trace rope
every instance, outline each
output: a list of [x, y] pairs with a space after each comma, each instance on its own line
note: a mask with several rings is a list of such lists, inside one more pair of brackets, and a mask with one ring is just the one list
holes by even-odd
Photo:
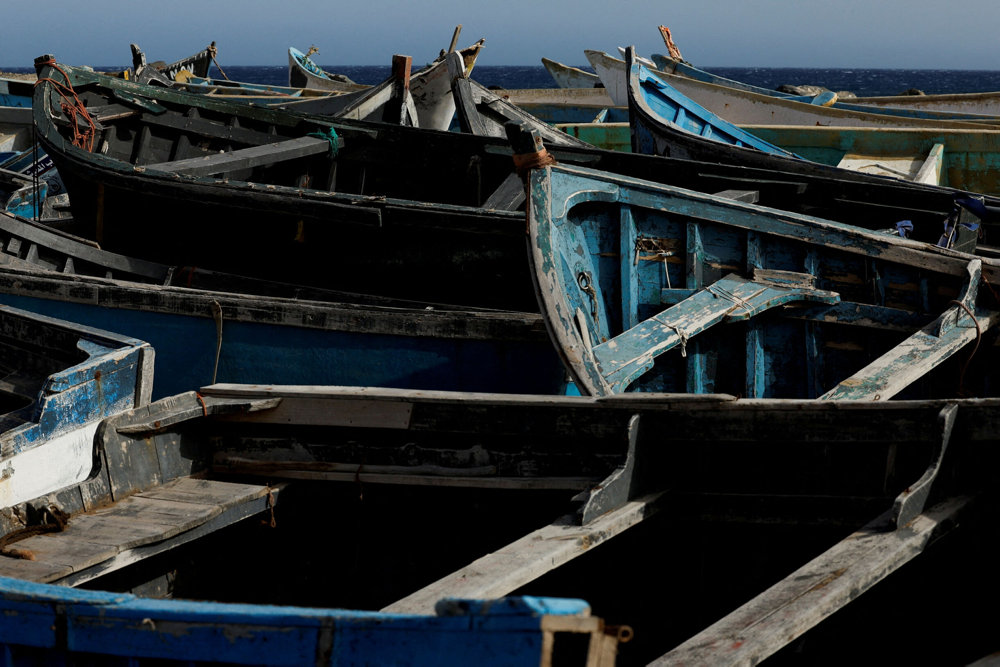
[[519, 176], [523, 178], [528, 171], [532, 169], [541, 168], [557, 164], [557, 162], [544, 148], [536, 152], [521, 154], [514, 154], [513, 159], [516, 171]]
[[749, 312], [751, 308], [748, 302], [731, 292], [713, 284], [706, 289], [715, 296], [724, 298], [745, 309]]
[[276, 528], [276, 521], [274, 507], [275, 503], [274, 498], [274, 489], [268, 485], [267, 488], [267, 498], [266, 505], [270, 515], [270, 520], [264, 523], [271, 528]]
[[[60, 105], [65, 116], [71, 121], [74, 134], [71, 144], [89, 152], [93, 152], [93, 144], [96, 133], [96, 125], [82, 101], [77, 95], [66, 72], [60, 68], [55, 61], [51, 59], [39, 64], [48, 65], [63, 75], [67, 83], [62, 83], [48, 77], [38, 79], [34, 85], [44, 82], [50, 82], [60, 96]], [[81, 131], [79, 121], [81, 117], [86, 121], [89, 127]]]
[[211, 58], [213, 63], [220, 73], [224, 79], [229, 80], [229, 78], [219, 64], [216, 59], [217, 49], [214, 42], [206, 48]]
[[208, 416], [207, 406], [204, 399], [203, 395], [200, 394], [200, 392], [195, 392], [197, 400], [198, 400], [202, 407], [204, 417]]
[[317, 137], [318, 138], [327, 140], [330, 145], [329, 153], [329, 157], [334, 157], [337, 155], [339, 148], [339, 139], [335, 130], [332, 126], [324, 129], [320, 129], [314, 132], [307, 133], [307, 136]]
[[0, 555], [27, 560], [35, 560], [34, 553], [26, 549], [11, 548], [9, 545], [36, 535], [64, 531], [68, 522], [69, 517], [62, 511], [54, 506], [45, 507], [45, 512], [54, 522], [21, 528], [11, 532], [0, 539]]
[[217, 331], [217, 343], [212, 381], [214, 385], [216, 381], [218, 367], [221, 354], [223, 318], [222, 308], [218, 301], [213, 300], [212, 307], [213, 318], [215, 322]]

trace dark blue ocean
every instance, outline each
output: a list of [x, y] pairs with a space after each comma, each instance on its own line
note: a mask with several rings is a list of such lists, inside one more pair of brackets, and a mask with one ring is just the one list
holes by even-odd
[[[919, 70], [784, 68], [707, 67], [707, 70], [725, 77], [766, 88], [773, 89], [784, 84], [821, 86], [834, 91], [850, 91], [859, 96], [888, 95], [897, 94], [912, 88], [917, 88], [928, 94], [958, 92], [980, 92], [1000, 90], [1000, 71], [980, 70]], [[512, 89], [556, 87], [543, 66], [499, 66], [477, 65], [472, 77], [482, 85]], [[223, 64], [225, 75], [232, 80], [277, 85], [287, 85], [287, 66], [227, 66]], [[391, 69], [387, 66], [347, 66], [322, 64], [325, 70], [344, 74], [359, 83], [374, 84], [387, 78]], [[3, 71], [32, 72], [32, 68], [16, 67], [0, 67]], [[125, 69], [124, 65], [95, 67], [96, 69], [110, 71]], [[220, 77], [219, 70], [214, 67], [209, 76]], [[584, 70], [592, 71], [589, 67], [579, 66]]]

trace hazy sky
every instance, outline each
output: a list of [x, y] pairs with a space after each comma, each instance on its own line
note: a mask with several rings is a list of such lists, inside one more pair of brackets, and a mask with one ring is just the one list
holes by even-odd
[[173, 0], [163, 3], [48, 0], [42, 4], [3, 0], [3, 37], [0, 41], [0, 66], [31, 66], [35, 56], [50, 52], [64, 62], [77, 65], [130, 65], [129, 43], [139, 43], [150, 60], [176, 60], [217, 41], [220, 65], [285, 65], [288, 47], [318, 46], [320, 64], [389, 64], [393, 52], [412, 56], [415, 64], [427, 62], [449, 43], [455, 25], [462, 24], [460, 47], [486, 37], [480, 65], [539, 64], [542, 55], [569, 64], [585, 64], [584, 48], [613, 52], [618, 45], [634, 44], [641, 55], [665, 51], [656, 26], [668, 25], [686, 60], [700, 66], [879, 67], [883, 68], [1000, 69], [1000, 0], [702, 0], [686, 3], [663, 0], [515, 0], [353, 1]]

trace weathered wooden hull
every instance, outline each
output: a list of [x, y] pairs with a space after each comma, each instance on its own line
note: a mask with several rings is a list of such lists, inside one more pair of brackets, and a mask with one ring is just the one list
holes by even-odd
[[[512, 152], [506, 140], [378, 124], [322, 119], [141, 86], [66, 67], [79, 96], [88, 101], [103, 126], [93, 153], [72, 145], [72, 131], [50, 121], [62, 113], [47, 84], [37, 87], [39, 138], [57, 164], [69, 193], [81, 235], [96, 238], [109, 250], [170, 265], [191, 266], [343, 290], [439, 302], [523, 310], [537, 309], [524, 252], [523, 217], [516, 204], [494, 204], [492, 197], [513, 174]], [[954, 191], [819, 166], [799, 173], [783, 173], [768, 161], [759, 170], [742, 166], [689, 161], [569, 146], [549, 146], [549, 153], [558, 160], [708, 192], [744, 188], [758, 190], [761, 204], [813, 214], [878, 229], [888, 229], [901, 219], [913, 220], [915, 238], [935, 241], [954, 206]], [[227, 160], [244, 147], [275, 146], [332, 128], [343, 142], [335, 157], [319, 154], [207, 176], [174, 172], [169, 162], [193, 156]], [[118, 97], [136, 101], [118, 108], [119, 118], [97, 112]], [[201, 145], [184, 147], [193, 137]]]
[[0, 153], [24, 150], [30, 146], [32, 121], [30, 111], [31, 107], [32, 83], [15, 79], [0, 78]]
[[0, 259], [0, 296], [8, 305], [94, 327], [110, 329], [148, 342], [156, 351], [156, 397], [178, 393], [215, 380], [248, 383], [335, 384], [496, 392], [561, 393], [565, 387], [565, 374], [537, 314], [500, 311], [469, 311], [428, 303], [411, 303], [251, 280], [192, 269], [163, 266], [102, 251], [4, 216], [0, 218], [0, 238], [7, 251]]
[[0, 311], [0, 347], [3, 351], [4, 380], [0, 398], [0, 461], [6, 472], [0, 482], [0, 507], [6, 508], [81, 482], [91, 475], [94, 466], [93, 437], [100, 421], [104, 418], [148, 403], [151, 395], [154, 352], [148, 344], [136, 339], [20, 310], [5, 302]]
[[[854, 171], [862, 178], [897, 178], [950, 187], [962, 191], [995, 195], [1000, 185], [993, 176], [991, 165], [999, 159], [1000, 133], [986, 129], [947, 130], [942, 128], [816, 128], [819, 132], [813, 136], [805, 126], [758, 125], [736, 128], [723, 120], [716, 123], [684, 120], [682, 126], [673, 120], [672, 111], [679, 103], [671, 97], [675, 90], [662, 85], [640, 65], [633, 64], [628, 75], [632, 151], [694, 159], [724, 161], [762, 168], [770, 167], [803, 173], [836, 175]], [[818, 143], [839, 146], [851, 143], [858, 136], [857, 145], [840, 152], [835, 163], [830, 150], [824, 154], [808, 147], [801, 158], [795, 149], [810, 135]], [[890, 168], [872, 169], [870, 163], [907, 158], [910, 169], [904, 169], [898, 163]], [[763, 148], [755, 148], [751, 142], [734, 139], [734, 133], [762, 140]], [[848, 153], [871, 159], [840, 161]], [[767, 148], [777, 143], [778, 151]]]
[[[92, 478], [20, 508], [36, 535], [15, 530], [3, 519], [8, 551], [25, 557], [0, 559], [0, 608], [9, 621], [0, 632], [0, 641], [17, 662], [128, 660], [137, 664], [156, 664], [164, 659], [220, 664], [448, 664], [475, 659], [484, 663], [543, 664], [564, 655], [566, 641], [581, 643], [568, 650], [593, 665], [613, 665], [618, 634], [607, 632], [583, 600], [522, 597], [483, 601], [446, 599], [426, 613], [370, 612], [383, 596], [407, 590], [407, 568], [433, 569], [475, 553], [476, 546], [496, 539], [491, 529], [506, 532], [537, 523], [532, 511], [505, 515], [503, 509], [535, 502], [537, 512], [557, 505], [537, 492], [523, 501], [479, 490], [476, 501], [448, 510], [450, 517], [472, 513], [480, 519], [447, 538], [448, 553], [435, 553], [438, 527], [427, 525], [405, 551], [379, 548], [359, 559], [357, 551], [384, 539], [383, 532], [409, 532], [408, 517], [441, 505], [433, 489], [410, 495], [368, 487], [359, 495], [360, 476], [343, 483], [267, 482], [253, 475], [231, 476], [215, 461], [243, 437], [252, 456], [258, 444], [277, 452], [330, 438], [337, 443], [357, 425], [364, 431], [374, 424], [364, 410], [343, 412], [321, 392], [284, 392], [281, 398], [220, 397], [188, 391], [104, 422], [91, 446], [98, 465]], [[327, 532], [307, 529], [322, 508], [335, 506], [345, 514], [372, 516], [372, 526], [359, 521], [343, 527], [337, 549], [330, 550]], [[296, 555], [288, 561], [271, 548], [295, 542]], [[504, 525], [483, 523], [486, 514], [503, 517]], [[353, 446], [377, 454], [379, 446]], [[392, 418], [384, 424], [393, 431], [399, 424]], [[260, 558], [276, 564], [260, 569]], [[254, 559], [244, 557], [255, 542]], [[443, 500], [459, 496], [453, 488]], [[135, 587], [146, 599], [128, 593]], [[182, 599], [148, 599], [173, 595]]]
[[722, 197], [708, 196], [581, 168], [553, 167], [531, 172], [529, 209], [531, 254], [542, 310], [554, 340], [583, 393], [605, 395], [627, 391], [722, 392], [749, 397], [887, 399], [896, 394], [922, 398], [956, 396], [963, 380], [975, 395], [995, 395], [997, 386], [988, 370], [993, 353], [977, 345], [981, 358], [967, 377], [963, 366], [970, 352], [957, 352], [968, 343], [987, 337], [999, 314], [991, 292], [979, 291], [980, 279], [991, 284], [1000, 273], [999, 263], [810, 217], [782, 213]]
[[[973, 130], [995, 124], [995, 118], [980, 120], [956, 120], [950, 117], [936, 118], [902, 117], [887, 113], [872, 113], [832, 107], [825, 107], [784, 99], [655, 71], [656, 76], [660, 76], [682, 93], [715, 114], [736, 125], [817, 125], [888, 128], [897, 127], [932, 127]], [[586, 55], [600, 76], [610, 97], [618, 105], [628, 104], [628, 74], [624, 61], [602, 52], [587, 50]]]
[[[885, 113], [904, 117], [961, 120], [984, 122], [995, 122], [1000, 113], [1000, 93], [974, 93], [968, 94], [918, 96], [853, 97], [835, 100], [830, 106], [835, 108], [870, 113]], [[657, 71], [736, 89], [782, 99], [801, 99], [793, 95], [748, 84], [716, 75], [679, 60], [653, 55]]]
[[559, 88], [590, 88], [603, 87], [599, 76], [592, 72], [588, 72], [575, 67], [565, 65], [556, 61], [543, 57], [542, 64], [553, 78]]
[[344, 77], [343, 79], [333, 78], [316, 65], [303, 53], [293, 47], [288, 47], [289, 87], [308, 88], [336, 92], [351, 92], [366, 89], [368, 85], [355, 83]]
[[908, 158], [921, 162], [938, 144], [944, 149], [936, 181], [940, 184], [966, 191], [985, 193], [1000, 193], [1000, 133], [992, 131], [973, 131], [951, 132], [922, 129], [888, 129], [776, 126], [748, 126], [743, 128], [765, 140], [783, 147], [809, 160], [835, 166], [853, 158], [876, 169], [879, 163], [889, 163], [892, 159]]
[[992, 116], [1000, 116], [1000, 92], [982, 92], [976, 93], [932, 94], [928, 95], [905, 95], [855, 98], [852, 102], [860, 106], [887, 109], [891, 114], [901, 111], [920, 111], [951, 112], [965, 114], [978, 114]]

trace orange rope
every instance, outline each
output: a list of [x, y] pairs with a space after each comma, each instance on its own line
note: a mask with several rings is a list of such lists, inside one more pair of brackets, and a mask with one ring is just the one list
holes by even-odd
[[[47, 77], [38, 79], [34, 85], [44, 82], [50, 82], [59, 94], [61, 99], [60, 104], [64, 115], [71, 121], [74, 135], [71, 144], [89, 152], [93, 152], [93, 144], [96, 134], [96, 125], [82, 101], [77, 95], [66, 72], [59, 67], [54, 60], [49, 60], [40, 64], [48, 65], [60, 73], [65, 78], [66, 84]], [[79, 118], [85, 120], [88, 126], [81, 131]]]
[[516, 154], [512, 156], [517, 173], [522, 176], [529, 170], [556, 164], [556, 160], [543, 147], [540, 151], [532, 153]]

